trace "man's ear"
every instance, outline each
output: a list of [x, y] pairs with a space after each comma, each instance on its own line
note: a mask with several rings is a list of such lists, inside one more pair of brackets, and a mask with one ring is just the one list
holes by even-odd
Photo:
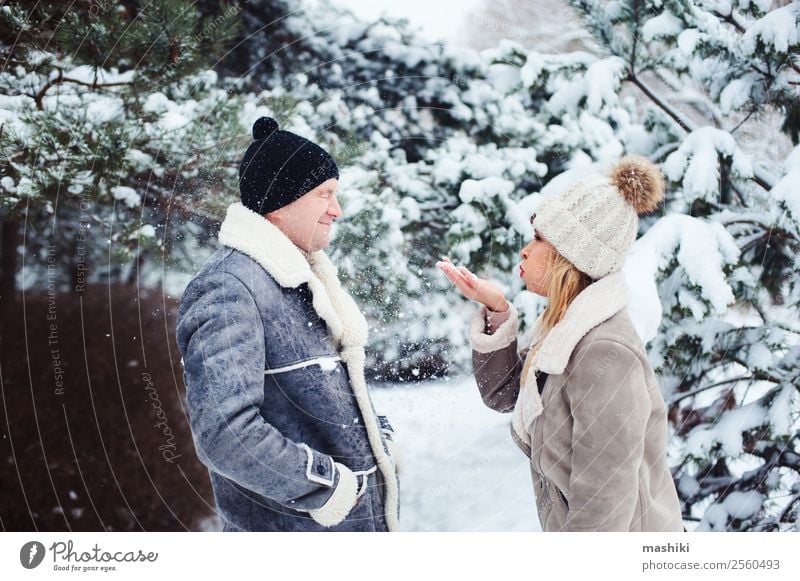
[[282, 216], [277, 210], [275, 211], [264, 214], [264, 218], [274, 225], [279, 226], [282, 221]]

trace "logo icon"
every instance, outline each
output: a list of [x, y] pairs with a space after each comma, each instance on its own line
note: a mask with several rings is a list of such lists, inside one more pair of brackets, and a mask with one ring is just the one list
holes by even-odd
[[45, 548], [43, 544], [37, 541], [30, 541], [23, 545], [20, 551], [20, 561], [23, 567], [27, 569], [32, 569], [40, 565], [44, 558], [45, 554]]

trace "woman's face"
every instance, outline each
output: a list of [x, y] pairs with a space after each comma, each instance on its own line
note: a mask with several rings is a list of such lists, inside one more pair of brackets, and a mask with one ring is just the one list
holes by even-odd
[[539, 235], [537, 230], [534, 229], [534, 238], [519, 252], [522, 259], [520, 267], [520, 276], [523, 280], [528, 291], [532, 292], [541, 296], [547, 296], [549, 266], [551, 262], [552, 254], [555, 250], [553, 246]]

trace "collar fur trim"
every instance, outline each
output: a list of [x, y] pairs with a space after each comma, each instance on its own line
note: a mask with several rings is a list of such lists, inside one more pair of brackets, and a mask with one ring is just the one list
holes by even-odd
[[[530, 446], [532, 422], [543, 412], [543, 403], [538, 390], [537, 379], [539, 371], [556, 375], [563, 373], [578, 342], [591, 330], [627, 306], [627, 288], [622, 270], [610, 274], [593, 283], [579, 294], [568, 307], [564, 317], [549, 332], [531, 364], [531, 368], [521, 388], [512, 418], [512, 431], [521, 441]], [[540, 325], [542, 314], [536, 322], [535, 327]]]
[[[628, 293], [623, 272], [618, 270], [594, 282], [576, 296], [570, 304], [563, 318], [549, 331], [532, 364], [533, 367], [549, 374], [560, 374], [564, 372], [574, 348], [583, 337], [595, 327], [617, 313], [628, 305]], [[541, 314], [535, 325], [540, 324]]]
[[308, 284], [313, 297], [313, 305], [316, 312], [326, 322], [333, 341], [343, 348], [363, 348], [367, 341], [368, 326], [365, 318], [350, 295], [341, 287], [336, 269], [324, 251], [310, 252], [308, 260], [296, 245], [278, 228], [262, 216], [238, 202], [229, 206], [219, 234], [219, 243], [245, 253], [263, 267], [281, 287], [295, 288], [304, 283]]

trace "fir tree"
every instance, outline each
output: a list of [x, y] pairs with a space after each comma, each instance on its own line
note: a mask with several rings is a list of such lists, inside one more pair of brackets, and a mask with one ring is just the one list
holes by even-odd
[[[219, 4], [216, 13], [203, 17], [190, 1], [171, 0], [153, 3], [82, 2], [65, 5], [7, 3], [0, 7], [0, 84], [4, 98], [0, 132], [3, 235], [2, 254], [3, 298], [13, 292], [18, 266], [17, 252], [24, 221], [27, 284], [53, 284], [55, 288], [81, 290], [86, 283], [101, 280], [131, 282], [145, 265], [163, 269], [176, 261], [197, 236], [206, 240], [220, 211], [217, 207], [237, 183], [227, 183], [237, 170], [227, 156], [247, 142], [236, 116], [241, 103], [222, 88], [212, 67], [237, 30], [240, 8], [234, 4]], [[184, 231], [184, 218], [192, 216], [187, 228], [196, 223], [205, 227]]]

